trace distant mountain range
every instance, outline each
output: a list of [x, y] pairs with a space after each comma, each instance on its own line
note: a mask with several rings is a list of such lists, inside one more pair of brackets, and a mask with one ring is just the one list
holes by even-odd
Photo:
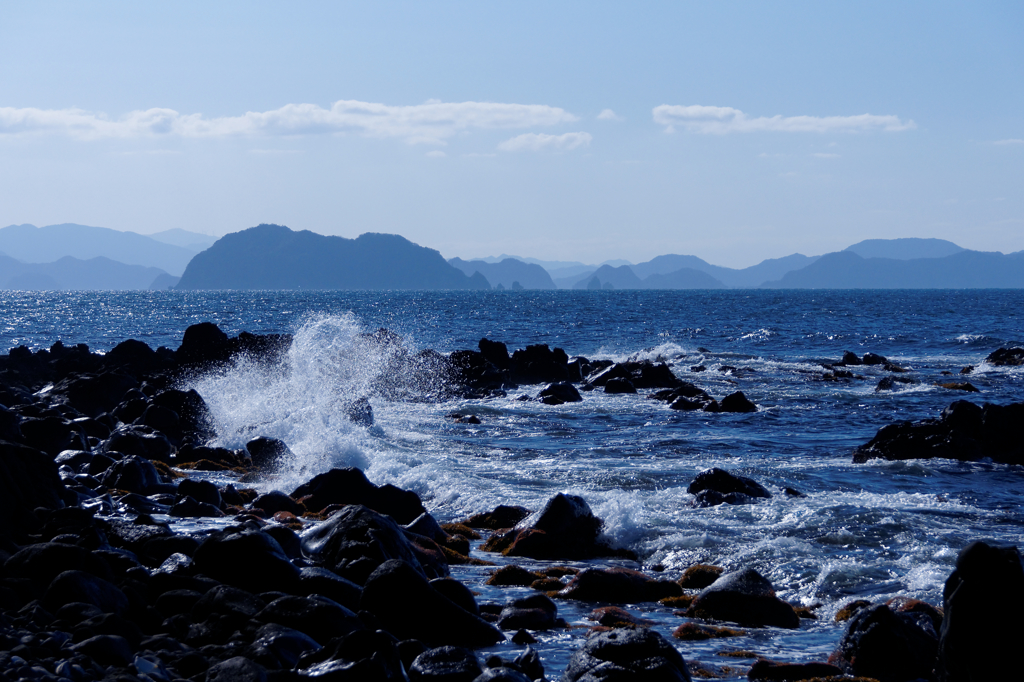
[[263, 224], [256, 227], [227, 235], [191, 260], [177, 285], [178, 289], [474, 289], [490, 289], [488, 281], [480, 274], [468, 275], [451, 265], [435, 250], [417, 245], [398, 235], [366, 233], [355, 239], [322, 235], [307, 231], [294, 231], [284, 226]]
[[0, 229], [0, 289], [225, 289], [557, 289], [883, 288], [1024, 288], [1024, 252], [1008, 254], [971, 251], [943, 239], [866, 239], [841, 251], [818, 256], [792, 255], [740, 269], [717, 266], [692, 255], [665, 254], [636, 265], [617, 259], [599, 265], [508, 256], [444, 260], [438, 252], [394, 235], [367, 233], [355, 239], [325, 236], [274, 225], [263, 225], [219, 238], [176, 228], [148, 235], [72, 224], [42, 226], [13, 225]]

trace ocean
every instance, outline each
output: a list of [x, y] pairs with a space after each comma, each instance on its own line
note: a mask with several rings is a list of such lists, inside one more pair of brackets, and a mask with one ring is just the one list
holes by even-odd
[[[853, 598], [881, 601], [900, 594], [941, 605], [942, 588], [959, 550], [975, 538], [1019, 545], [1024, 533], [1024, 469], [1005, 465], [937, 460], [852, 464], [852, 452], [889, 422], [932, 417], [956, 399], [1001, 403], [1024, 401], [1024, 368], [990, 367], [984, 358], [999, 347], [1024, 344], [1024, 292], [1015, 290], [925, 291], [727, 291], [286, 292], [0, 292], [3, 316], [0, 347], [87, 343], [94, 350], [107, 350], [128, 337], [176, 349], [188, 324], [212, 320], [228, 333], [292, 333], [294, 341], [282, 364], [270, 367], [240, 361], [225, 371], [190, 379], [214, 412], [219, 444], [239, 448], [255, 431], [287, 441], [297, 458], [261, 486], [285, 491], [331, 466], [359, 465], [376, 484], [390, 483], [416, 491], [442, 523], [508, 503], [536, 509], [558, 491], [577, 493], [604, 519], [607, 539], [640, 555], [640, 562], [594, 561], [584, 565], [627, 565], [671, 578], [694, 562], [760, 570], [786, 601], [814, 608], [817, 616], [793, 632], [767, 628], [737, 638], [675, 643], [685, 657], [724, 679], [743, 679], [752, 660], [735, 653], [749, 650], [777, 661], [825, 660], [842, 633], [834, 614]], [[719, 398], [741, 389], [760, 409], [748, 414], [677, 412], [646, 396], [583, 392], [583, 402], [554, 406], [516, 398], [536, 395], [543, 386], [519, 386], [498, 399], [395, 403], [372, 393], [388, 363], [352, 339], [382, 327], [400, 334], [408, 349], [473, 350], [482, 337], [505, 342], [511, 350], [540, 342], [591, 359], [668, 361], [676, 375]], [[755, 479], [772, 491], [772, 499], [753, 505], [694, 508], [686, 488], [697, 472], [715, 466]], [[559, 601], [559, 614], [577, 628], [541, 633], [537, 645], [551, 678], [558, 675], [590, 624], [585, 615], [596, 605]], [[826, 382], [822, 363], [839, 361], [844, 351], [877, 353], [908, 370], [893, 391], [875, 391], [886, 372], [881, 366], [852, 367], [856, 379]], [[479, 593], [478, 600], [502, 601], [530, 592], [527, 588], [488, 588], [483, 567], [453, 567], [453, 574]], [[668, 636], [684, 619], [658, 604], [626, 606]], [[339, 405], [368, 394], [377, 420], [371, 428], [351, 424]], [[968, 381], [980, 391], [970, 394], [937, 386], [948, 381]], [[455, 423], [452, 413], [477, 415], [480, 425]], [[520, 648], [510, 643], [488, 650], [506, 655]], [[202, 522], [182, 521], [183, 529], [201, 532]], [[782, 493], [787, 486], [805, 494], [800, 498]]]

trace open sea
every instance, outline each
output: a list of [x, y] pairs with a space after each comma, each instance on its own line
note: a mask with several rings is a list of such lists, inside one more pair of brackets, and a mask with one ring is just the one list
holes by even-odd
[[[253, 428], [288, 442], [297, 459], [262, 486], [285, 491], [331, 466], [359, 465], [372, 481], [413, 489], [442, 523], [508, 503], [537, 508], [560, 490], [582, 495], [603, 520], [611, 542], [638, 552], [641, 562], [586, 562], [633, 566], [671, 578], [695, 562], [756, 569], [771, 580], [782, 599], [816, 608], [817, 620], [805, 620], [796, 632], [765, 628], [737, 638], [675, 643], [686, 659], [723, 680], [744, 680], [754, 652], [777, 661], [825, 660], [843, 632], [835, 611], [854, 598], [881, 601], [900, 594], [941, 605], [942, 588], [959, 550], [975, 538], [1018, 545], [1024, 538], [1024, 467], [939, 460], [852, 464], [852, 451], [889, 422], [935, 416], [955, 399], [1002, 403], [1024, 401], [1024, 368], [989, 367], [984, 358], [999, 346], [1024, 345], [1024, 291], [734, 291], [317, 292], [0, 292], [0, 346], [48, 347], [58, 339], [105, 351], [128, 337], [176, 349], [188, 324], [212, 320], [229, 334], [287, 332], [296, 335], [286, 360], [272, 369], [240, 362], [228, 371], [191, 380], [215, 413], [219, 445], [241, 447]], [[435, 403], [391, 402], [370, 394], [377, 424], [366, 429], [348, 422], [338, 406], [372, 391], [387, 363], [352, 344], [354, 335], [384, 327], [400, 334], [409, 349], [474, 350], [482, 337], [507, 342], [510, 351], [541, 342], [587, 358], [665, 360], [677, 375], [719, 398], [740, 389], [760, 407], [752, 414], [676, 412], [646, 396], [583, 392], [584, 402], [553, 407], [514, 399], [523, 393], [535, 396], [543, 386], [521, 386], [502, 398]], [[772, 499], [753, 505], [695, 509], [686, 488], [696, 473], [713, 465], [753, 478], [773, 492]], [[537, 634], [549, 679], [557, 677], [590, 624], [585, 615], [597, 605], [559, 601], [559, 614], [578, 628]], [[838, 361], [845, 350], [877, 353], [910, 370], [894, 391], [875, 392], [882, 367], [851, 367], [860, 378], [844, 382], [824, 381], [821, 363]], [[492, 588], [482, 584], [491, 569], [453, 566], [453, 573], [487, 600], [503, 601], [529, 593], [527, 588]], [[656, 604], [625, 606], [667, 636], [685, 619]], [[937, 387], [936, 382], [967, 380], [981, 391], [970, 394]], [[480, 425], [456, 424], [447, 414], [476, 414]], [[510, 657], [519, 647], [509, 643], [488, 650]], [[202, 532], [202, 522], [180, 521], [182, 530]], [[784, 487], [796, 488], [807, 496], [787, 497]], [[508, 560], [474, 551], [474, 555], [503, 563]]]

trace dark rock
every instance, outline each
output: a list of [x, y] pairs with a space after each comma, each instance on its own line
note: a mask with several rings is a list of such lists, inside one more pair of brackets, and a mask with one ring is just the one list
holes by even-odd
[[431, 649], [417, 656], [409, 670], [410, 682], [473, 682], [483, 671], [474, 653], [469, 649], [457, 646], [444, 646]]
[[50, 583], [43, 601], [49, 610], [55, 611], [66, 604], [74, 602], [81, 602], [94, 605], [105, 613], [124, 614], [129, 606], [129, 601], [124, 592], [112, 583], [87, 572], [76, 570], [68, 570], [59, 575]]
[[0, 441], [0, 516], [4, 521], [0, 526], [0, 538], [19, 537], [29, 528], [33, 518], [32, 510], [41, 507], [56, 509], [65, 507], [65, 501], [75, 497], [65, 486], [60, 477], [57, 466], [49, 456], [42, 452], [23, 445]]
[[514, 564], [509, 564], [500, 568], [493, 572], [487, 582], [488, 585], [497, 586], [528, 586], [543, 578], [543, 574], [526, 570], [526, 569]]
[[148, 459], [134, 455], [128, 455], [117, 461], [104, 472], [102, 480], [104, 485], [111, 488], [147, 495], [163, 492], [174, 491], [174, 487], [164, 483], [153, 464]]
[[843, 365], [851, 366], [855, 366], [863, 364], [859, 356], [854, 353], [850, 351], [845, 351], [841, 360], [838, 364]]
[[549, 385], [538, 394], [538, 398], [546, 404], [555, 405], [563, 404], [569, 402], [579, 402], [583, 400], [578, 391], [572, 384], [566, 382], [562, 382]]
[[541, 559], [583, 559], [605, 556], [623, 555], [621, 551], [616, 550], [597, 540], [603, 522], [595, 516], [582, 497], [560, 493], [549, 500], [541, 511], [520, 522], [516, 527], [505, 533], [493, 535], [483, 547], [488, 551], [498, 551], [510, 556], [523, 556]]
[[612, 378], [607, 381], [604, 387], [605, 393], [612, 394], [635, 394], [638, 392], [632, 382], [624, 378]]
[[929, 679], [935, 664], [938, 645], [938, 639], [930, 620], [925, 614], [895, 613], [887, 605], [877, 605], [860, 609], [852, 617], [829, 662], [839, 667], [847, 674], [874, 678], [882, 682], [908, 682], [922, 678]]
[[176, 449], [166, 436], [145, 426], [137, 425], [119, 427], [113, 431], [108, 439], [104, 441], [99, 450], [108, 453], [120, 453], [124, 455], [131, 455], [151, 460], [170, 462], [170, 458]]
[[560, 598], [611, 603], [636, 603], [654, 601], [683, 594], [681, 587], [675, 582], [653, 580], [641, 572], [626, 568], [616, 567], [605, 569], [591, 567], [585, 569], [573, 577], [567, 585], [557, 594]]
[[59, 382], [53, 389], [53, 393], [66, 396], [69, 404], [84, 415], [94, 418], [103, 413], [112, 411], [122, 400], [126, 392], [139, 386], [138, 381], [129, 375], [119, 372], [113, 371], [94, 375], [71, 376]]
[[514, 659], [515, 664], [529, 679], [533, 680], [544, 679], [544, 669], [539, 654], [531, 647], [527, 645], [523, 652]]
[[358, 609], [362, 588], [353, 582], [345, 579], [326, 569], [318, 567], [303, 567], [300, 571], [299, 585], [297, 591], [302, 594], [307, 595], [320, 594], [354, 611]]
[[242, 656], [237, 656], [210, 666], [206, 673], [205, 682], [266, 682], [267, 678], [266, 670], [260, 665]]
[[545, 344], [530, 345], [525, 349], [516, 350], [512, 355], [510, 365], [513, 379], [518, 383], [534, 383], [563, 382], [568, 381], [568, 355], [560, 348], [551, 349]]
[[609, 682], [624, 682], [636, 680], [646, 680], [691, 682], [685, 661], [677, 650], [657, 632], [646, 628], [617, 629], [592, 635], [574, 652], [562, 677], [562, 682], [587, 682], [601, 680]]
[[60, 417], [53, 416], [41, 418], [27, 418], [21, 421], [20, 428], [25, 444], [31, 447], [45, 452], [52, 457], [56, 457], [63, 450], [79, 450], [88, 448], [87, 440], [80, 428], [70, 420]]
[[723, 575], [695, 598], [687, 612], [687, 616], [700, 619], [733, 622], [746, 627], [768, 627], [799, 628], [799, 617], [790, 605], [777, 598], [770, 582], [753, 569], [745, 569]]
[[770, 498], [771, 494], [761, 485], [751, 478], [735, 475], [727, 471], [717, 468], [712, 468], [700, 472], [689, 485], [688, 492], [698, 496], [698, 506], [711, 506], [722, 503], [741, 504], [751, 503], [756, 498]]
[[507, 369], [511, 366], [511, 361], [506, 344], [502, 342], [489, 340], [486, 338], [482, 338], [478, 345], [480, 352], [486, 360], [499, 369]]
[[724, 397], [720, 403], [720, 411], [731, 413], [742, 413], [757, 412], [757, 406], [748, 399], [742, 391], [738, 391]]
[[246, 450], [250, 456], [254, 467], [262, 471], [268, 471], [273, 469], [283, 460], [290, 460], [294, 458], [293, 454], [283, 441], [273, 438], [262, 436], [246, 442]]
[[306, 677], [314, 679], [360, 682], [364, 680], [379, 682], [408, 682], [399, 648], [404, 642], [397, 645], [391, 635], [382, 631], [359, 630], [334, 640], [323, 649], [305, 654], [297, 666]]
[[721, 567], [702, 564], [697, 564], [687, 568], [678, 580], [676, 584], [685, 589], [702, 589], [711, 585], [722, 575], [724, 571]]
[[472, 528], [481, 528], [495, 530], [511, 528], [530, 515], [530, 511], [524, 507], [500, 505], [492, 511], [474, 515], [462, 522]]
[[368, 480], [363, 472], [355, 468], [335, 468], [323, 474], [319, 474], [292, 492], [291, 497], [302, 502], [306, 509], [314, 513], [319, 512], [331, 505], [362, 505], [382, 514], [390, 516], [400, 524], [409, 524], [426, 511], [416, 493], [399, 489], [390, 485], [376, 486]]
[[438, 578], [430, 581], [429, 583], [432, 588], [440, 594], [470, 613], [475, 615], [479, 615], [480, 611], [472, 591], [461, 582], [450, 577], [448, 578]]
[[869, 352], [864, 354], [861, 364], [870, 366], [879, 365], [884, 365], [889, 364], [888, 359], [883, 356]]
[[499, 616], [498, 626], [504, 630], [517, 630], [521, 629], [542, 630], [563, 626], [565, 623], [557, 618], [557, 607], [551, 599], [541, 593], [514, 600], [503, 608]]
[[285, 596], [271, 602], [255, 616], [255, 620], [266, 623], [273, 623], [298, 630], [308, 635], [322, 645], [334, 638], [341, 637], [364, 627], [356, 613], [332, 600], [320, 595], [303, 596]]
[[159, 566], [173, 554], [182, 554], [189, 557], [193, 556], [199, 545], [198, 541], [191, 537], [183, 535], [168, 535], [154, 537], [144, 542], [139, 552], [140, 559], [144, 560], [147, 565], [154, 566]]
[[943, 597], [943, 618], [938, 651], [937, 678], [940, 682], [957, 682], [961, 680], [1009, 680], [1019, 675], [1019, 665], [1013, 653], [1024, 637], [1024, 626], [1019, 616], [1024, 610], [1024, 569], [1016, 547], [999, 547], [975, 541], [960, 552], [955, 569], [946, 582]]
[[189, 496], [179, 497], [169, 511], [169, 515], [180, 518], [222, 517], [225, 514], [217, 507], [206, 503], [200, 502]]
[[377, 513], [361, 505], [351, 505], [336, 513], [323, 523], [302, 533], [300, 537], [303, 553], [313, 561], [358, 584], [363, 584], [367, 578], [376, 568], [389, 559], [399, 559], [411, 565], [425, 580], [448, 576], [447, 565], [428, 561], [412, 544], [403, 530], [390, 518]]
[[304, 508], [297, 503], [293, 499], [283, 492], [277, 490], [262, 494], [253, 501], [251, 506], [255, 509], [262, 509], [269, 517], [280, 511], [285, 511], [298, 516], [303, 513]]
[[128, 641], [121, 637], [114, 635], [96, 635], [71, 646], [72, 651], [78, 654], [84, 655], [102, 665], [125, 666], [129, 664], [133, 658], [132, 648]]
[[758, 659], [748, 672], [748, 679], [752, 682], [795, 682], [817, 678], [842, 677], [843, 671], [835, 666], [826, 663], [814, 662], [798, 664], [790, 663], [777, 663], [762, 659]]
[[1024, 365], [1024, 348], [1018, 347], [1013, 348], [1001, 348], [994, 351], [986, 358], [986, 362], [995, 366], [1019, 366]]
[[389, 560], [380, 565], [368, 578], [363, 589], [361, 608], [371, 612], [387, 630], [400, 639], [417, 639], [429, 645], [485, 646], [505, 640], [501, 632], [478, 616], [470, 613], [433, 589], [419, 571], [405, 561]]
[[669, 406], [671, 409], [679, 411], [693, 411], [702, 410], [707, 403], [680, 396], [672, 401]]
[[248, 622], [266, 606], [263, 600], [248, 591], [228, 585], [219, 585], [207, 591], [194, 605], [191, 612], [192, 617], [197, 621], [202, 621], [214, 616], [227, 619], [235, 626], [241, 626]]
[[189, 496], [199, 502], [211, 505], [217, 508], [221, 508], [223, 504], [221, 495], [216, 485], [209, 481], [185, 478], [178, 483], [177, 492], [178, 496]]
[[641, 362], [625, 362], [612, 365], [588, 377], [588, 383], [597, 386], [606, 386], [608, 382], [617, 379], [623, 379], [628, 381], [636, 388], [648, 389], [653, 388], [675, 388], [684, 383], [676, 377], [666, 363], [653, 363], [649, 361]]
[[968, 382], [939, 382], [935, 385], [948, 390], [958, 390], [966, 392], [981, 392], [974, 385]]
[[257, 629], [254, 641], [247, 651], [246, 657], [251, 659], [270, 669], [278, 669], [291, 670], [297, 665], [302, 656], [308, 652], [315, 652], [322, 648], [320, 644], [307, 634], [298, 630], [273, 623], [269, 623]]
[[163, 615], [168, 616], [190, 613], [193, 608], [203, 595], [194, 590], [182, 589], [164, 591], [156, 600], [154, 605]]
[[502, 667], [489, 668], [473, 680], [473, 682], [532, 682], [532, 680], [520, 671], [510, 667], [500, 666]]
[[980, 407], [966, 401], [957, 401], [945, 409], [938, 418], [893, 423], [881, 428], [873, 439], [856, 450], [852, 461], [862, 463], [874, 458], [893, 460], [940, 458], [975, 461], [988, 457], [997, 462], [1011, 464], [1024, 464], [1024, 425], [1024, 403], [1014, 403], [1007, 405], [985, 404]]
[[255, 593], [277, 590], [289, 592], [295, 588], [299, 578], [299, 570], [288, 559], [278, 542], [266, 533], [255, 531], [240, 531], [236, 529], [227, 529], [211, 534], [201, 543], [193, 557], [196, 570], [216, 580]]

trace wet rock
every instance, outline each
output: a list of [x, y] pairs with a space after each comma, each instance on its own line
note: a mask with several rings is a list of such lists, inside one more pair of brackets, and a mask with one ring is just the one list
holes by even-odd
[[254, 467], [261, 471], [269, 471], [273, 469], [283, 460], [292, 460], [294, 455], [283, 441], [273, 438], [262, 436], [248, 441], [245, 446]]
[[777, 663], [762, 659], [758, 659], [748, 673], [748, 679], [752, 682], [795, 682], [817, 678], [839, 677], [843, 675], [843, 671], [835, 666], [826, 663], [816, 662], [796, 664], [792, 663]]
[[333, 638], [341, 637], [364, 627], [355, 612], [321, 595], [303, 596], [287, 596], [279, 598], [266, 605], [254, 618], [258, 622], [273, 623], [297, 630], [311, 637], [320, 644], [325, 644]]
[[476, 615], [480, 614], [479, 607], [471, 590], [458, 580], [450, 578], [439, 578], [429, 581], [430, 586], [436, 591], [470, 613]]
[[539, 654], [531, 646], [526, 646], [525, 650], [514, 659], [515, 665], [531, 680], [545, 679], [544, 670]]
[[753, 402], [748, 399], [742, 391], [738, 391], [724, 397], [720, 402], [720, 411], [730, 413], [748, 413], [757, 411], [757, 407]]
[[882, 682], [908, 682], [922, 678], [929, 679], [936, 661], [938, 639], [930, 620], [925, 614], [895, 613], [887, 605], [877, 605], [860, 609], [852, 616], [836, 649], [829, 659], [829, 663], [838, 666], [847, 674], [874, 678]]
[[854, 353], [850, 351], [845, 351], [840, 362], [835, 364], [850, 366], [855, 366], [863, 364], [859, 356]]
[[510, 667], [500, 666], [501, 667], [488, 668], [472, 681], [474, 682], [532, 682], [532, 680], [519, 670]]
[[792, 607], [777, 597], [769, 581], [752, 569], [745, 569], [724, 575], [700, 593], [694, 600], [686, 614], [692, 618], [731, 622], [748, 627], [766, 627], [799, 628], [799, 618]]
[[266, 670], [260, 665], [242, 656], [237, 656], [210, 666], [206, 673], [205, 682], [266, 682], [267, 678]]
[[603, 522], [595, 516], [583, 498], [560, 493], [549, 500], [543, 509], [520, 522], [516, 527], [505, 533], [493, 535], [484, 546], [485, 551], [498, 551], [509, 556], [522, 556], [540, 559], [584, 559], [597, 557], [622, 555], [621, 551], [615, 550], [597, 539]]
[[943, 597], [944, 616], [941, 629], [936, 670], [939, 682], [958, 682], [962, 680], [989, 680], [1012, 679], [1019, 674], [1019, 664], [1013, 654], [1024, 637], [1024, 626], [1019, 616], [1024, 610], [1024, 569], [1016, 547], [997, 547], [984, 542], [974, 542], [962, 550], [958, 556], [955, 569], [946, 581]]
[[307, 653], [299, 662], [298, 667], [305, 677], [316, 679], [360, 682], [365, 679], [377, 682], [408, 682], [398, 646], [391, 635], [383, 631], [358, 630], [335, 640], [320, 650]]
[[698, 474], [688, 488], [688, 492], [697, 496], [696, 505], [702, 507], [714, 506], [721, 503], [736, 504], [750, 504], [759, 499], [771, 498], [771, 494], [760, 484], [750, 478], [736, 475], [719, 468], [712, 468], [703, 471]]
[[500, 568], [493, 572], [486, 582], [486, 584], [494, 586], [529, 586], [535, 582], [544, 578], [544, 575], [539, 573], [530, 571], [514, 564], [510, 564]]
[[262, 494], [254, 500], [251, 505], [253, 509], [262, 509], [268, 516], [272, 516], [278, 512], [283, 511], [299, 516], [306, 510], [288, 495], [277, 490]]
[[631, 381], [625, 378], [612, 378], [607, 381], [604, 386], [605, 393], [612, 394], [636, 394], [637, 390]]
[[505, 343], [498, 341], [492, 341], [486, 338], [482, 338], [478, 344], [479, 350], [485, 359], [499, 369], [508, 369], [512, 363]]
[[557, 607], [551, 599], [542, 594], [536, 594], [528, 597], [514, 600], [505, 606], [500, 613], [498, 625], [502, 630], [516, 630], [520, 629], [543, 630], [564, 626], [565, 623], [557, 618]]
[[25, 444], [55, 457], [64, 450], [78, 450], [88, 448], [87, 440], [80, 428], [69, 419], [54, 416], [41, 418], [27, 418], [21, 421], [20, 428]]
[[139, 386], [138, 381], [132, 377], [121, 372], [112, 371], [94, 375], [70, 376], [56, 384], [52, 392], [57, 395], [65, 395], [70, 405], [83, 414], [94, 418], [103, 413], [112, 411], [122, 400], [126, 392]]
[[682, 590], [676, 582], [654, 580], [639, 571], [620, 567], [606, 568], [587, 568], [576, 575], [569, 582], [558, 594], [559, 598], [614, 603], [635, 603], [653, 601], [682, 594]]
[[289, 670], [294, 668], [304, 654], [322, 649], [321, 645], [306, 633], [274, 623], [269, 623], [256, 630], [254, 641], [246, 651], [246, 657], [269, 669], [282, 669]]
[[515, 506], [500, 505], [492, 511], [474, 515], [462, 522], [470, 528], [479, 528], [495, 530], [512, 528], [531, 514], [530, 510], [523, 507]]
[[114, 635], [96, 635], [71, 646], [72, 651], [78, 654], [86, 656], [101, 665], [118, 666], [124, 666], [131, 662], [133, 655], [131, 646], [125, 638]]
[[944, 410], [939, 417], [912, 422], [906, 421], [890, 424], [881, 428], [873, 439], [856, 450], [853, 459], [854, 463], [863, 463], [875, 458], [891, 460], [922, 459], [937, 457], [967, 461], [976, 461], [987, 457], [997, 462], [1012, 464], [1024, 464], [1024, 402], [1005, 405], [985, 404], [981, 406], [965, 401], [956, 401]]
[[297, 592], [306, 596], [318, 594], [332, 600], [353, 611], [357, 610], [361, 596], [362, 588], [353, 582], [344, 578], [325, 568], [308, 566], [300, 569], [300, 576]]
[[361, 397], [348, 405], [345, 409], [345, 413], [352, 422], [358, 425], [368, 427], [374, 425], [374, 415], [372, 407], [369, 401], [366, 397]]
[[583, 400], [578, 391], [572, 384], [566, 382], [562, 382], [549, 385], [538, 394], [538, 399], [549, 405], [558, 405], [570, 402], [579, 402]]
[[178, 419], [178, 426], [183, 434], [196, 436], [200, 440], [204, 440], [213, 435], [211, 426], [212, 416], [207, 405], [204, 400], [194, 388], [184, 391], [176, 389], [165, 389], [156, 393], [151, 400], [151, 405], [172, 410]]
[[595, 386], [606, 386], [608, 382], [617, 379], [626, 380], [636, 388], [676, 388], [682, 383], [665, 363], [655, 363], [648, 361], [634, 362], [630, 361], [612, 365], [588, 377], [588, 383]]
[[293, 491], [291, 497], [302, 502], [306, 509], [314, 513], [319, 512], [331, 505], [362, 505], [376, 512], [390, 516], [400, 524], [409, 524], [426, 511], [418, 496], [415, 492], [403, 490], [389, 484], [377, 486], [370, 482], [361, 470], [351, 468], [336, 468], [316, 476]]
[[169, 515], [180, 518], [221, 517], [225, 515], [215, 506], [205, 503], [200, 502], [189, 496], [180, 497], [170, 509]]
[[456, 646], [444, 646], [431, 649], [417, 656], [410, 667], [409, 676], [410, 682], [473, 682], [483, 671], [475, 654], [469, 649]]
[[564, 382], [569, 380], [568, 367], [568, 355], [560, 348], [550, 349], [546, 344], [528, 345], [526, 349], [517, 350], [512, 354], [510, 365], [513, 380], [518, 383], [533, 383]]
[[973, 392], [975, 393], [980, 392], [974, 385], [968, 382], [937, 382], [936, 386], [949, 390], [957, 390], [967, 392]]
[[303, 554], [312, 561], [361, 586], [376, 568], [389, 559], [400, 559], [414, 568], [425, 580], [448, 576], [448, 566], [424, 554], [417, 549], [399, 526], [390, 518], [361, 505], [349, 505], [331, 517], [325, 522], [300, 534]]
[[648, 627], [656, 624], [652, 620], [641, 618], [630, 613], [621, 607], [610, 606], [594, 609], [591, 613], [586, 616], [588, 620], [596, 621], [599, 625], [612, 628], [623, 627]]
[[906, 385], [915, 383], [914, 380], [907, 377], [900, 377], [886, 376], [881, 379], [876, 386], [875, 392], [882, 392], [894, 390], [897, 384], [902, 384]]
[[0, 538], [21, 538], [33, 518], [32, 510], [41, 507], [55, 509], [64, 507], [65, 501], [76, 497], [67, 490], [58, 473], [58, 467], [49, 456], [42, 452], [23, 445], [0, 441], [0, 516], [4, 521], [0, 526]]
[[672, 636], [677, 639], [685, 641], [704, 641], [712, 639], [716, 639], [743, 636], [747, 635], [747, 632], [733, 628], [702, 625], [691, 622], [687, 622], [677, 628], [673, 631]]
[[702, 589], [711, 585], [722, 575], [725, 570], [721, 567], [703, 564], [697, 564], [687, 568], [676, 582], [681, 588], [688, 589]]
[[387, 630], [400, 639], [417, 639], [429, 645], [485, 646], [505, 640], [500, 631], [479, 617], [465, 610], [433, 589], [421, 573], [405, 561], [390, 560], [383, 563], [369, 576], [363, 589], [361, 608], [371, 612]]
[[1012, 348], [1001, 348], [994, 351], [986, 358], [986, 362], [995, 366], [1019, 366], [1024, 365], [1024, 348], [1018, 347]]
[[289, 592], [297, 586], [300, 571], [288, 559], [279, 543], [266, 533], [256, 531], [229, 529], [210, 534], [198, 547], [193, 557], [196, 570], [218, 581], [255, 593], [277, 590]]
[[104, 485], [110, 488], [132, 492], [142, 495], [149, 495], [157, 493], [176, 492], [176, 487], [164, 483], [155, 467], [148, 459], [134, 455], [127, 455], [117, 461], [104, 472], [102, 480]]
[[52, 612], [69, 603], [80, 602], [94, 605], [105, 613], [123, 614], [127, 611], [129, 604], [128, 598], [121, 589], [112, 583], [87, 572], [78, 570], [69, 570], [61, 573], [49, 584], [43, 603]]
[[617, 629], [592, 635], [574, 652], [562, 677], [563, 682], [599, 680], [610, 682], [625, 682], [635, 680], [650, 680], [691, 682], [685, 661], [677, 650], [657, 632], [644, 628], [630, 629]]
[[217, 508], [221, 508], [223, 504], [220, 492], [216, 485], [209, 481], [199, 480], [186, 478], [179, 481], [176, 493], [180, 496], [188, 496], [199, 502], [207, 504]]

